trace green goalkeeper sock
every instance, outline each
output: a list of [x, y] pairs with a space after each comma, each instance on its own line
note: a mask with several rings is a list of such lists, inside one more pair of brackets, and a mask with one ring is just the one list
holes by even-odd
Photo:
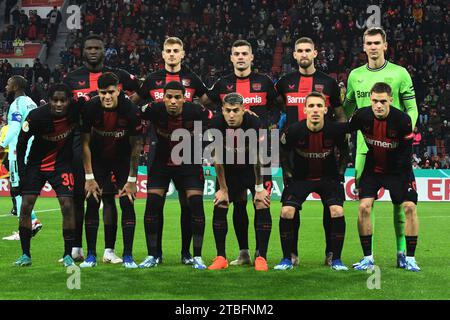
[[405, 234], [404, 230], [406, 217], [401, 205], [394, 205], [393, 208], [394, 224], [396, 236], [397, 251], [400, 252], [405, 252], [406, 248], [406, 243]]

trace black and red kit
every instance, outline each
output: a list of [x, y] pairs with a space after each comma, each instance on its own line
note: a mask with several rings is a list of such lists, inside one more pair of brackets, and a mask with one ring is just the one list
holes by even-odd
[[[306, 96], [313, 91], [319, 92], [324, 94], [326, 98], [326, 107], [333, 109], [342, 106], [340, 95], [340, 91], [335, 79], [320, 71], [316, 71], [313, 75], [302, 75], [298, 70], [284, 75], [275, 85], [277, 91], [284, 99], [286, 110], [286, 127], [300, 120], [306, 119], [306, 114], [304, 113], [305, 101]], [[332, 109], [327, 114], [330, 118], [333, 114]]]
[[388, 116], [384, 119], [377, 119], [372, 111], [371, 107], [365, 107], [357, 110], [350, 120], [350, 124], [351, 130], [361, 130], [366, 144], [368, 148], [363, 172], [359, 184], [359, 198], [377, 198], [377, 194], [380, 188], [384, 188], [389, 190], [391, 199], [394, 204], [400, 204], [406, 201], [411, 201], [417, 203], [418, 196], [414, 174], [411, 165], [413, 134], [411, 120], [407, 114], [391, 106]]
[[[58, 196], [72, 196], [74, 183], [72, 167], [73, 149], [73, 143], [75, 132], [79, 124], [79, 105], [73, 102], [69, 107], [69, 111], [66, 116], [59, 118], [51, 114], [50, 105], [48, 104], [31, 111], [23, 125], [19, 138], [17, 153], [19, 169], [22, 181], [22, 190], [23, 194], [39, 194], [46, 181], [49, 181]], [[34, 136], [29, 153], [27, 163], [25, 164], [27, 146], [30, 138]]]
[[[147, 188], [168, 188], [171, 179], [173, 179], [177, 187], [184, 189], [199, 189], [203, 190], [203, 173], [202, 164], [195, 161], [194, 146], [194, 139], [199, 139], [199, 145], [202, 146], [201, 141], [202, 136], [197, 137], [193, 136], [195, 123], [197, 120], [201, 130], [199, 133], [203, 134], [203, 129], [212, 115], [211, 111], [198, 104], [189, 102], [184, 103], [181, 114], [175, 116], [169, 115], [163, 102], [148, 104], [142, 114], [142, 119], [151, 121], [156, 131], [157, 139], [154, 162], [148, 172], [148, 184]], [[180, 142], [171, 140], [173, 132], [178, 129], [183, 129], [187, 130], [192, 138], [190, 146], [191, 155], [189, 163], [178, 163], [171, 158], [172, 150]]]
[[163, 99], [165, 85], [172, 81], [180, 82], [186, 88], [185, 97], [186, 101], [191, 102], [193, 101], [194, 97], [200, 97], [207, 92], [207, 88], [197, 75], [188, 68], [182, 65], [180, 72], [172, 73], [164, 69], [159, 70], [149, 74], [137, 92], [144, 101], [149, 99], [156, 102], [161, 102]]
[[[223, 139], [222, 159], [218, 159], [224, 165], [225, 177], [227, 184], [230, 201], [234, 201], [244, 190], [249, 190], [255, 195], [255, 182], [256, 182], [254, 169], [255, 163], [255, 158], [258, 154], [258, 145], [245, 136], [252, 132], [258, 141], [266, 137], [258, 135], [261, 128], [261, 123], [258, 117], [245, 112], [240, 128], [230, 128], [227, 123], [223, 115], [218, 115], [211, 120], [209, 127], [220, 131], [222, 135]], [[216, 186], [217, 191], [220, 187], [217, 179]]]
[[217, 81], [212, 88], [207, 94], [210, 99], [220, 107], [222, 106], [222, 101], [225, 95], [234, 92], [236, 92], [242, 95], [244, 99], [244, 107], [255, 113], [259, 116], [262, 126], [267, 129], [273, 120], [274, 116], [274, 102], [277, 96], [274, 85], [271, 79], [266, 75], [252, 72], [248, 77], [238, 77], [233, 73], [220, 78]]
[[335, 148], [342, 148], [343, 144], [347, 143], [345, 139], [345, 134], [348, 130], [348, 124], [340, 123], [325, 119], [324, 125], [322, 129], [318, 131], [312, 131], [308, 128], [305, 120], [295, 123], [288, 127], [281, 137], [281, 147], [288, 151], [293, 151], [294, 156], [293, 161], [293, 175], [292, 180], [283, 191], [282, 202], [284, 206], [292, 206], [299, 209], [310, 193], [317, 192], [328, 206], [333, 205], [338, 205], [342, 206], [344, 199], [342, 187], [340, 183], [338, 169], [336, 163]]

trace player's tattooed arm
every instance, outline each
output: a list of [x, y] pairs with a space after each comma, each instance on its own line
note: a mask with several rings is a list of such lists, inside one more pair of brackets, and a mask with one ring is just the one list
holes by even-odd
[[86, 176], [85, 186], [86, 200], [92, 195], [98, 203], [100, 201], [101, 191], [98, 184], [93, 176], [92, 161], [92, 156], [90, 148], [91, 133], [82, 133], [82, 152], [83, 164]]
[[139, 135], [137, 136], [130, 136], [129, 142], [132, 147], [131, 155], [130, 158], [130, 162], [129, 177], [127, 182], [119, 193], [119, 197], [123, 196], [127, 196], [132, 203], [136, 197], [137, 189], [136, 182], [139, 159], [143, 146], [143, 138]]

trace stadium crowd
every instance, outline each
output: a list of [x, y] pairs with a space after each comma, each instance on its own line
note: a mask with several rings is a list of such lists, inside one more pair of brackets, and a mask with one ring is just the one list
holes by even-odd
[[[344, 95], [347, 76], [352, 69], [365, 63], [366, 56], [362, 49], [362, 33], [366, 28], [367, 18], [366, 9], [369, 4], [380, 4], [376, 1], [329, 0], [305, 1], [282, 0], [276, 1], [256, 0], [250, 1], [191, 1], [185, 0], [155, 1], [144, 0], [94, 1], [71, 0], [71, 4], [81, 4], [83, 16], [82, 29], [68, 36], [65, 49], [60, 52], [61, 64], [51, 71], [45, 63], [37, 61], [32, 68], [27, 67], [19, 72], [29, 80], [31, 96], [37, 103], [47, 98], [46, 93], [49, 84], [56, 83], [68, 72], [81, 65], [81, 41], [89, 33], [101, 34], [106, 40], [106, 64], [122, 68], [143, 79], [147, 74], [164, 66], [160, 52], [166, 35], [176, 35], [182, 39], [187, 53], [184, 62], [210, 87], [220, 75], [230, 72], [231, 68], [228, 57], [231, 43], [237, 39], [246, 39], [252, 44], [255, 56], [254, 65], [255, 71], [266, 73], [276, 82], [280, 76], [296, 68], [292, 55], [293, 44], [300, 36], [308, 36], [315, 40], [319, 54], [316, 59], [317, 68], [336, 78]], [[409, 0], [397, 1], [389, 0], [382, 3], [382, 24], [388, 35], [388, 59], [407, 68], [413, 80], [419, 112], [419, 118], [415, 132], [413, 167], [429, 169], [450, 168], [450, 69], [449, 37], [450, 23], [450, 3], [444, 0]], [[39, 27], [39, 17], [25, 15], [18, 12], [14, 29], [2, 31], [1, 38], [21, 35], [33, 41], [33, 33], [27, 25], [37, 24], [37, 34], [43, 36], [40, 41], [45, 41], [48, 34]], [[6, 81], [13, 71], [7, 60], [0, 63], [0, 79], [2, 92]], [[281, 48], [281, 61], [274, 59], [276, 48]]]

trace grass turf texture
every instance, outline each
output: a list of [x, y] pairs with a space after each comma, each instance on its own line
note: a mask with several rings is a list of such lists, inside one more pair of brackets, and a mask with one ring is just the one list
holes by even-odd
[[[0, 299], [216, 299], [220, 300], [243, 299], [443, 299], [450, 299], [450, 276], [448, 272], [448, 247], [449, 238], [447, 230], [450, 217], [450, 203], [419, 203], [420, 230], [419, 243], [416, 256], [422, 271], [415, 273], [396, 268], [396, 252], [391, 203], [376, 203], [377, 215], [375, 233], [375, 260], [381, 271], [381, 289], [368, 290], [367, 282], [371, 274], [361, 271], [335, 272], [324, 266], [324, 238], [322, 224], [322, 210], [320, 202], [306, 202], [302, 214], [301, 234], [299, 244], [300, 266], [288, 271], [276, 271], [271, 269], [280, 261], [281, 255], [278, 226], [280, 203], [274, 201], [271, 208], [273, 225], [268, 254], [269, 272], [257, 272], [251, 267], [231, 267], [222, 271], [195, 270], [180, 263], [181, 238], [179, 228], [179, 203], [175, 200], [167, 200], [165, 211], [163, 249], [165, 262], [154, 269], [125, 270], [121, 265], [106, 265], [101, 262], [104, 246], [102, 222], [99, 229], [98, 252], [98, 266], [91, 269], [81, 269], [81, 290], [69, 290], [66, 285], [68, 275], [64, 267], [57, 262], [63, 251], [61, 224], [61, 215], [59, 210], [37, 213], [44, 226], [40, 233], [31, 242], [33, 266], [24, 268], [12, 267], [13, 262], [21, 255], [20, 242], [0, 240]], [[356, 225], [357, 213], [357, 202], [345, 202], [347, 233], [342, 258], [349, 268], [362, 257]], [[143, 221], [144, 200], [136, 200], [137, 224], [134, 246], [134, 257], [139, 264], [146, 255]], [[212, 229], [212, 201], [205, 202], [206, 224], [203, 258], [209, 266], [215, 256], [215, 247]], [[0, 236], [5, 236], [17, 229], [17, 218], [8, 215], [12, 201], [7, 198], [0, 198]], [[229, 231], [227, 239], [227, 251], [229, 262], [239, 254], [233, 227], [231, 209], [229, 213]], [[50, 210], [58, 207], [56, 199], [38, 198], [36, 210]], [[251, 213], [250, 228], [250, 247], [252, 256], [254, 246], [253, 217]], [[120, 256], [122, 252], [121, 229], [119, 224], [116, 251]]]

